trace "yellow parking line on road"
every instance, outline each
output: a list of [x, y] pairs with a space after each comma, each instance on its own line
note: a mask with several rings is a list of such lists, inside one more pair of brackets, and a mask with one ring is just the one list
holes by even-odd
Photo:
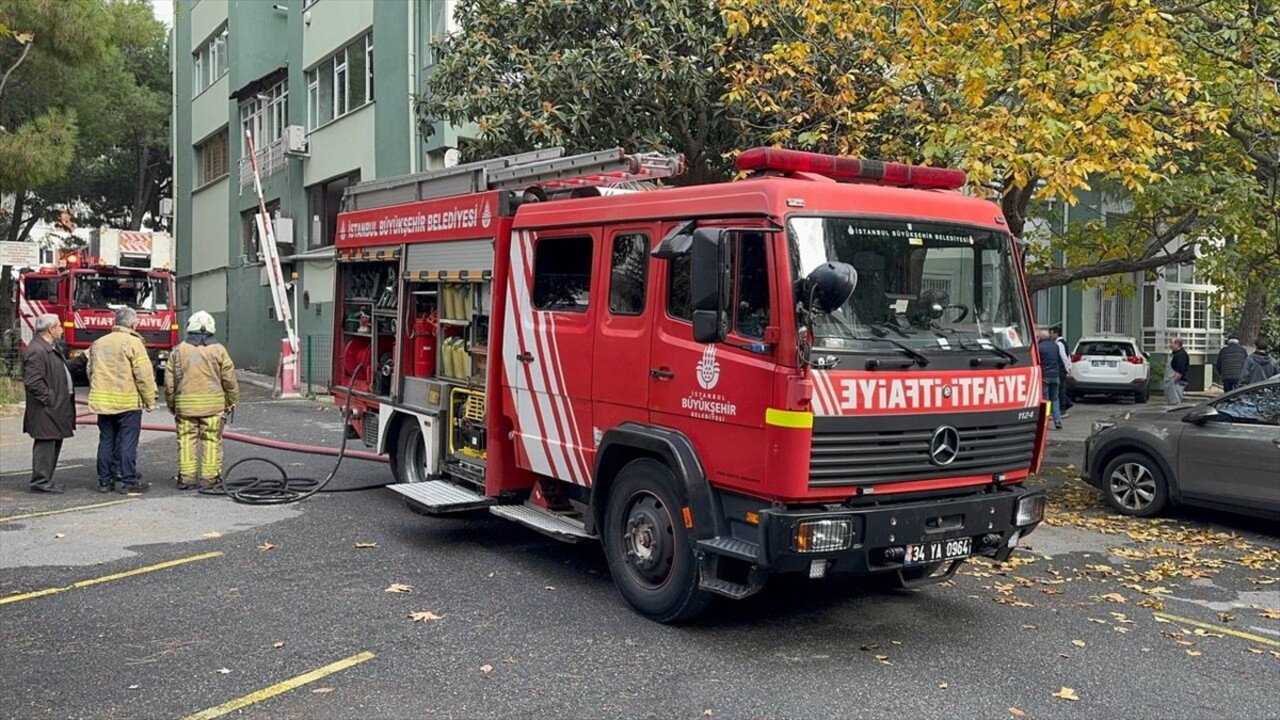
[[129, 498], [120, 500], [66, 508], [56, 510], [44, 511], [30, 513], [4, 517], [0, 517], [0, 522], [7, 522], [58, 514], [100, 508], [111, 506], [133, 501], [138, 498]]
[[373, 652], [365, 651], [249, 694], [239, 698], [185, 717], [183, 720], [209, 720], [223, 716], [248, 706], [281, 694], [376, 657]]
[[1213, 624], [1202, 622], [1179, 616], [1161, 612], [1155, 612], [1154, 617], [1170, 622], [1186, 624], [1230, 635], [1255, 642], [1277, 647], [1280, 647], [1280, 641], [1245, 632], [1240, 631]]
[[[0, 473], [0, 478], [16, 477], [21, 476], [28, 475], [32, 472], [30, 468], [22, 470]], [[68, 465], [61, 465], [56, 467], [54, 471], [58, 471], [82, 467], [85, 465], [81, 464], [70, 464]]]
[[82, 588], [177, 566], [201, 560], [222, 556], [222, 551], [214, 551], [168, 561], [132, 570], [76, 582], [68, 586], [47, 588], [22, 594], [0, 597], [0, 605], [8, 604], [63, 592], [68, 590]]

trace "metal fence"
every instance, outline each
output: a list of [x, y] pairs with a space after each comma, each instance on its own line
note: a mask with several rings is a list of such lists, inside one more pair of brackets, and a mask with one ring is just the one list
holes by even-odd
[[307, 395], [319, 395], [327, 390], [331, 377], [333, 353], [333, 336], [329, 334], [315, 334], [302, 337], [301, 358], [302, 388]]

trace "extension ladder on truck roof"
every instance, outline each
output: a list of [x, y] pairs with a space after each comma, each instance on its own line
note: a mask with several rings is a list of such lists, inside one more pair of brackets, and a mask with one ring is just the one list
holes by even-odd
[[419, 173], [357, 184], [345, 190], [343, 211], [366, 209], [498, 189], [531, 191], [544, 199], [547, 194], [579, 189], [658, 179], [683, 173], [684, 160], [682, 155], [663, 155], [658, 153], [630, 154], [619, 148], [564, 157], [564, 148], [556, 147]]

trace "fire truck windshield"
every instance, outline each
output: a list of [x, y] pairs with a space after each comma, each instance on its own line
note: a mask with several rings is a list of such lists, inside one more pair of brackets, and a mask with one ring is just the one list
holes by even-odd
[[120, 276], [105, 274], [83, 274], [75, 276], [74, 300], [77, 307], [109, 307], [114, 308], [126, 306], [136, 309], [149, 310], [163, 310], [170, 309], [169, 287], [165, 279], [140, 275]]
[[915, 351], [980, 350], [985, 343], [1003, 349], [1026, 347], [1030, 334], [1010, 236], [1001, 232], [941, 223], [825, 216], [821, 217], [790, 217], [787, 223], [790, 263], [795, 288], [816, 267], [829, 260], [853, 265], [858, 275], [852, 297], [833, 313], [814, 312], [811, 321], [814, 348], [885, 353], [887, 337]]

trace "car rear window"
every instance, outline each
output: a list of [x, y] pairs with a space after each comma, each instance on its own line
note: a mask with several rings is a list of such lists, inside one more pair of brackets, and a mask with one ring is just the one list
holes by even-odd
[[1127, 357], [1134, 354], [1131, 344], [1126, 342], [1104, 341], [1083, 341], [1077, 346], [1076, 354], [1090, 356], [1112, 356]]

